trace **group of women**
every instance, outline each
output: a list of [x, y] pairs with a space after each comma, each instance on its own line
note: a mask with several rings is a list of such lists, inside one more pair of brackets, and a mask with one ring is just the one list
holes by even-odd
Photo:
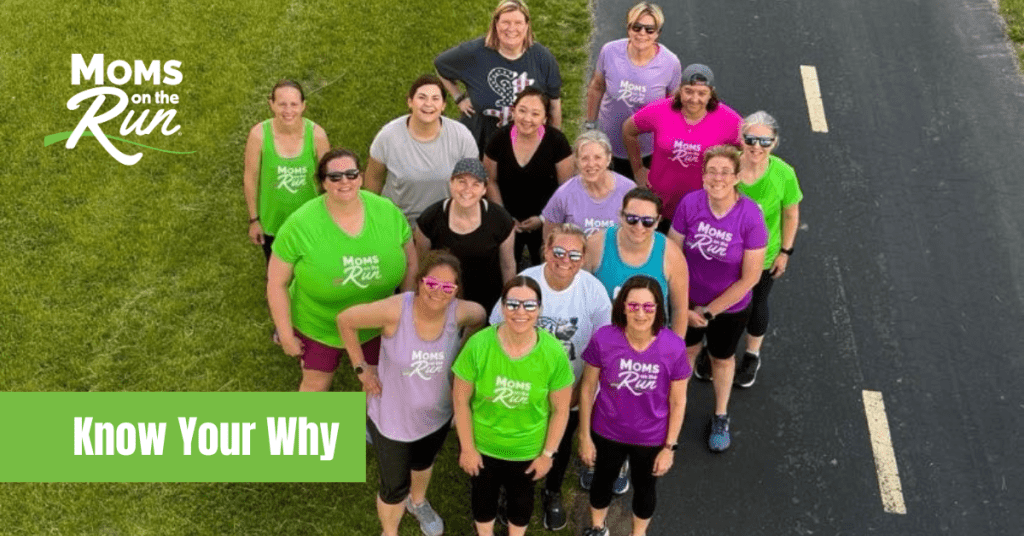
[[[561, 131], [560, 73], [553, 54], [534, 40], [528, 7], [519, 0], [504, 0], [496, 7], [486, 36], [443, 52], [434, 60], [438, 74], [418, 77], [407, 94], [409, 113], [386, 124], [373, 140], [364, 174], [355, 152], [330, 148], [324, 130], [304, 117], [304, 94], [297, 82], [279, 81], [267, 99], [274, 117], [252, 128], [246, 148], [244, 179], [251, 241], [262, 246], [267, 258], [267, 297], [278, 343], [301, 363], [301, 391], [328, 390], [345, 355], [368, 397], [367, 429], [379, 463], [378, 513], [384, 536], [395, 536], [404, 511], [413, 514], [425, 535], [442, 535], [445, 524], [426, 498], [433, 463], [454, 423], [460, 444], [459, 463], [472, 481], [471, 505], [477, 534], [493, 535], [496, 518], [506, 521], [511, 535], [524, 534], [532, 516], [535, 481], [542, 479], [543, 526], [556, 531], [568, 523], [560, 495], [576, 437], [591, 508], [585, 535], [608, 535], [605, 519], [612, 495], [634, 488], [632, 536], [644, 535], [656, 505], [656, 480], [672, 467], [683, 421], [689, 376], [712, 380], [716, 402], [707, 446], [718, 453], [731, 446], [728, 404], [732, 386], [750, 387], [755, 381], [768, 320], [767, 295], [792, 256], [802, 195], [792, 168], [771, 153], [778, 145], [778, 124], [764, 111], [742, 118], [718, 99], [712, 69], [698, 63], [682, 68], [678, 58], [658, 41], [665, 21], [659, 6], [643, 1], [627, 13], [627, 37], [603, 46], [587, 91], [585, 128], [572, 145]], [[443, 116], [449, 94], [462, 114], [458, 123]], [[746, 332], [746, 351], [737, 366], [736, 348]]]

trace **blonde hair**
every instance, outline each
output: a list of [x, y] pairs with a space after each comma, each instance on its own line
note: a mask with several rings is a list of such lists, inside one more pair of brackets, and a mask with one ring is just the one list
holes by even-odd
[[575, 236], [579, 238], [582, 244], [582, 252], [585, 253], [587, 240], [585, 232], [578, 226], [572, 223], [565, 222], [554, 225], [548, 234], [545, 241], [546, 247], [551, 247], [553, 244], [556, 237], [560, 235], [564, 235]]
[[662, 9], [656, 4], [648, 2], [641, 2], [632, 7], [627, 14], [627, 29], [633, 24], [637, 22], [643, 15], [649, 15], [654, 19], [656, 27], [660, 31], [663, 27], [665, 18]]
[[499, 39], [497, 33], [497, 24], [499, 19], [502, 14], [515, 11], [521, 12], [524, 16], [527, 25], [527, 29], [523, 44], [523, 51], [530, 48], [534, 42], [534, 36], [530, 22], [529, 7], [521, 0], [501, 0], [493, 13], [492, 20], [485, 38], [485, 47], [497, 50], [499, 47]]

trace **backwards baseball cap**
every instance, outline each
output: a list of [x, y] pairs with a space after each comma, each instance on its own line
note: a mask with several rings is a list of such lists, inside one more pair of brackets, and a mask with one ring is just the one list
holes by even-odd
[[452, 178], [461, 175], [468, 174], [487, 184], [487, 173], [481, 161], [475, 158], [463, 158], [457, 162], [452, 173]]
[[701, 64], [691, 64], [684, 69], [681, 77], [683, 84], [694, 84], [702, 82], [710, 87], [714, 87], [714, 76], [712, 71], [708, 66]]

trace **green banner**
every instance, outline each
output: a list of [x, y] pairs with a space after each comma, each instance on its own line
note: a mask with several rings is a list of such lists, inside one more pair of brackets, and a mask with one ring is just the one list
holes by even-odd
[[0, 392], [0, 482], [365, 482], [365, 394], [357, 393], [22, 393]]

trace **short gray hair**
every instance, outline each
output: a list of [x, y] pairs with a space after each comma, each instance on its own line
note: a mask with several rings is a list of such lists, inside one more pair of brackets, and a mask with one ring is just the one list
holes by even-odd
[[749, 128], [757, 125], [761, 125], [769, 128], [776, 139], [775, 148], [777, 148], [780, 140], [778, 123], [775, 118], [763, 110], [759, 110], [749, 115], [742, 120], [741, 133], [746, 133]]
[[573, 154], [575, 158], [579, 159], [579, 153], [583, 146], [590, 143], [598, 143], [605, 151], [610, 159], [613, 155], [609, 137], [601, 131], [596, 129], [584, 131], [576, 137], [573, 147]]

